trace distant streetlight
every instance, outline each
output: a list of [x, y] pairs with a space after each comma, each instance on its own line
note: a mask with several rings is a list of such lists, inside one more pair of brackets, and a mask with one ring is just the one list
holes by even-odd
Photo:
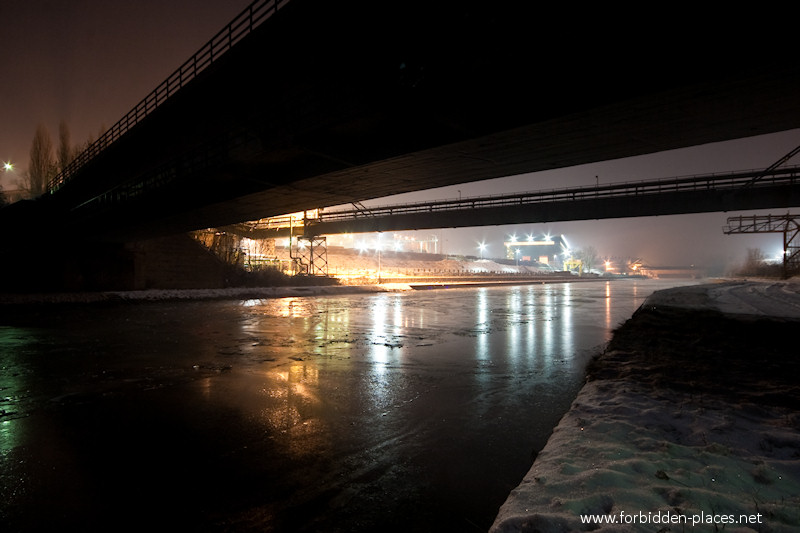
[[13, 171], [14, 167], [13, 163], [9, 162], [11, 161], [7, 161], [3, 163], [3, 167], [4, 171], [8, 172]]
[[486, 250], [487, 246], [485, 243], [486, 242], [482, 242], [478, 243], [478, 246], [480, 254], [480, 258], [483, 259], [483, 255], [485, 250]]

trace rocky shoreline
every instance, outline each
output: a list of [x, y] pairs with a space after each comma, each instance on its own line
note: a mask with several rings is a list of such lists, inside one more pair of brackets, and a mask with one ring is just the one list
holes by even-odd
[[513, 491], [500, 510], [491, 532], [641, 531], [737, 531], [788, 532], [800, 529], [800, 361], [796, 354], [797, 331], [800, 326], [800, 295], [797, 284], [729, 283], [676, 288], [656, 293], [616, 332], [608, 348], [589, 365], [586, 384], [517, 489]]

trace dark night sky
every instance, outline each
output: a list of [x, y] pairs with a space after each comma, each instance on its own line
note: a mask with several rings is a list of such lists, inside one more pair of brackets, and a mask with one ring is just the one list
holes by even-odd
[[[3, 70], [0, 85], [0, 160], [15, 162], [16, 170], [0, 174], [0, 184], [5, 189], [13, 189], [15, 176], [27, 168], [31, 141], [39, 122], [46, 125], [56, 143], [59, 121], [67, 121], [74, 144], [96, 136], [101, 127], [110, 127], [251, 2], [247, 0], [30, 0], [0, 2], [0, 64]], [[748, 247], [758, 247], [770, 254], [777, 252], [781, 243], [778, 235], [726, 236], [720, 231], [727, 217], [736, 213], [711, 214], [481, 228], [432, 232], [444, 240], [446, 253], [476, 253], [476, 242], [487, 240], [490, 255], [502, 254], [502, 242], [508, 233], [563, 233], [574, 247], [593, 245], [602, 255], [641, 257], [653, 264], [703, 264], [741, 261]], [[767, 167], [800, 144], [800, 129], [784, 133], [572, 168], [446, 188], [425, 196], [437, 199], [512, 191], [523, 191], [593, 184], [597, 175], [601, 183], [639, 180]], [[418, 200], [420, 195], [406, 195], [391, 202]]]
[[[251, 0], [29, 0], [0, 2], [0, 19], [4, 28], [0, 32], [0, 64], [3, 70], [0, 94], [2, 105], [2, 125], [0, 129], [0, 159], [14, 161], [20, 171], [27, 167], [31, 142], [39, 122], [46, 125], [55, 144], [60, 120], [64, 120], [69, 126], [73, 143], [77, 144], [97, 135], [102, 127], [110, 127], [247, 6]], [[10, 189], [6, 175], [1, 184]]]

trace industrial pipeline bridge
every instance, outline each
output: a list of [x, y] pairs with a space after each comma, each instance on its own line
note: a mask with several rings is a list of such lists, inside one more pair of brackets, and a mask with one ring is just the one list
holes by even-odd
[[617, 183], [580, 187], [366, 207], [355, 203], [352, 209], [314, 209], [301, 218], [277, 217], [240, 225], [230, 230], [254, 237], [285, 237], [291, 235], [313, 236], [338, 234], [482, 226], [664, 215], [709, 212], [722, 212], [777, 207], [788, 207], [800, 204], [800, 166], [787, 167]]

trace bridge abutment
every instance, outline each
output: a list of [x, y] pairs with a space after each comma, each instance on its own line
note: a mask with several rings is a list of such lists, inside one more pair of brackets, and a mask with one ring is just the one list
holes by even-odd
[[220, 260], [187, 234], [172, 236], [129, 243], [100, 243], [84, 241], [72, 241], [55, 245], [49, 242], [41, 248], [35, 242], [2, 249], [0, 292], [61, 292], [126, 290], [219, 288], [230, 286], [238, 281], [236, 269]]

